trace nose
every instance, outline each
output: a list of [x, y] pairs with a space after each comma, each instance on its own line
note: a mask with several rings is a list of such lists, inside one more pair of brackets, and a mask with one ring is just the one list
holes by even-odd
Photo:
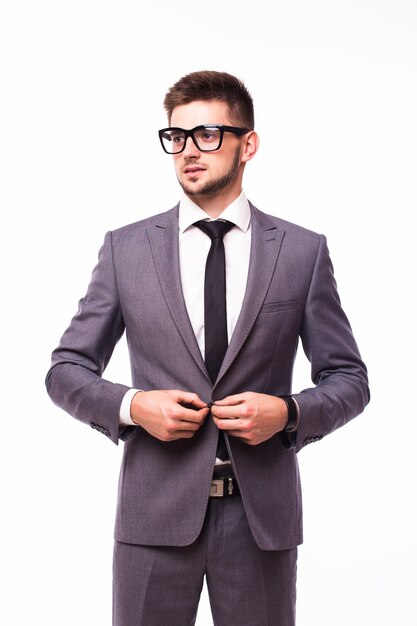
[[200, 152], [194, 142], [192, 138], [190, 136], [186, 138], [186, 140], [185, 147], [182, 154], [184, 158], [196, 158], [200, 156]]

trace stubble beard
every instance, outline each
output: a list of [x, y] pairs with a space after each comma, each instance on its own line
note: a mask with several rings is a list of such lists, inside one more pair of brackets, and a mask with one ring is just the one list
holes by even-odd
[[182, 183], [180, 179], [177, 179], [185, 194], [189, 196], [195, 196], [199, 195], [207, 197], [213, 196], [230, 185], [236, 177], [239, 169], [240, 161], [240, 148], [238, 147], [235, 153], [232, 165], [227, 173], [220, 177], [214, 180], [208, 181], [201, 188], [197, 189], [185, 183]]

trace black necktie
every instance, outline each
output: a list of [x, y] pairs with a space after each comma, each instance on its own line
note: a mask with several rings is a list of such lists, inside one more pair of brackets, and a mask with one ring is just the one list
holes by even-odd
[[[206, 263], [204, 293], [205, 350], [205, 362], [211, 380], [214, 385], [228, 345], [226, 305], [226, 285], [225, 254], [223, 236], [235, 225], [227, 221], [208, 221], [202, 220], [194, 224], [210, 237], [211, 244]], [[222, 431], [219, 431], [219, 438], [217, 456], [224, 460], [228, 455]]]

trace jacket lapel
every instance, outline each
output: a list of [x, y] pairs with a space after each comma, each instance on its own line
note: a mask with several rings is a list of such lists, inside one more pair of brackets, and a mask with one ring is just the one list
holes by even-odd
[[246, 290], [240, 314], [232, 337], [227, 350], [216, 384], [232, 364], [247, 338], [258, 315], [267, 293], [274, 271], [285, 231], [278, 229], [275, 222], [267, 215], [259, 211], [251, 203], [251, 227], [252, 231], [251, 252], [247, 284]]
[[[247, 284], [241, 311], [221, 368], [216, 383], [222, 378], [233, 362], [247, 338], [255, 322], [265, 298], [277, 261], [285, 231], [278, 229], [275, 222], [267, 215], [261, 212], [251, 205], [251, 227], [252, 231], [251, 252]], [[183, 296], [180, 274], [179, 260], [178, 205], [173, 210], [158, 216], [153, 225], [146, 228], [158, 277], [166, 302], [177, 328], [193, 359], [209, 381], [209, 377], [188, 316]]]
[[178, 211], [178, 205], [173, 210], [158, 216], [153, 225], [147, 228], [152, 254], [161, 288], [163, 292], [166, 302], [177, 328], [194, 360], [207, 378], [209, 377], [188, 316], [183, 295], [180, 275], [179, 258]]

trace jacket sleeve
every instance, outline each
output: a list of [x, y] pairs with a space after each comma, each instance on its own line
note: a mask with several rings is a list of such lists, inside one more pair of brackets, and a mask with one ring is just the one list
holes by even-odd
[[106, 435], [117, 445], [119, 437], [119, 413], [122, 400], [129, 387], [111, 382], [101, 378], [115, 347], [125, 329], [118, 293], [114, 267], [112, 244], [112, 234], [108, 233], [100, 250], [98, 263], [95, 268], [85, 297], [80, 300], [78, 310], [64, 334], [58, 347], [53, 351], [51, 367], [46, 378], [46, 388], [53, 402], [71, 415]]
[[306, 303], [302, 328], [300, 334], [304, 351], [311, 364], [311, 378], [315, 386], [293, 395], [299, 406], [300, 412], [300, 422], [296, 435], [290, 443], [298, 451], [307, 444], [318, 440], [345, 424], [363, 411], [370, 398], [367, 371], [361, 357], [348, 320], [341, 306], [325, 237], [321, 236]]

